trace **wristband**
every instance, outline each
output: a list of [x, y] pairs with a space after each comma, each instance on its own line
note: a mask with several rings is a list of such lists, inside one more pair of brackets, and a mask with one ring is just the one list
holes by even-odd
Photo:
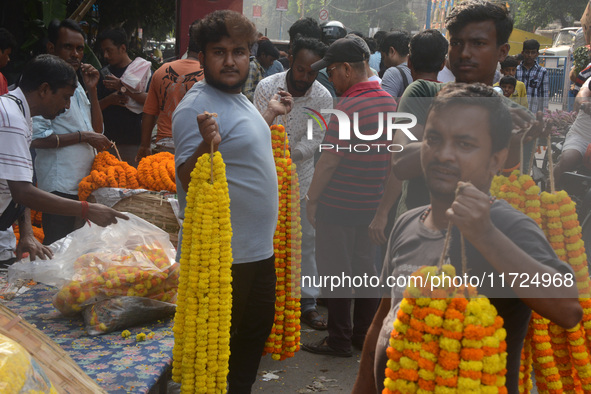
[[90, 227], [91, 225], [91, 224], [88, 218], [89, 206], [88, 202], [86, 201], [81, 201], [81, 218], [87, 222]]
[[55, 149], [56, 147], [56, 149], [59, 148], [60, 142], [59, 136], [56, 134], [55, 133], [56, 138], [56, 142], [57, 142]]
[[79, 142], [77, 143], [81, 143], [81, 133], [82, 132], [78, 131], [79, 137]]

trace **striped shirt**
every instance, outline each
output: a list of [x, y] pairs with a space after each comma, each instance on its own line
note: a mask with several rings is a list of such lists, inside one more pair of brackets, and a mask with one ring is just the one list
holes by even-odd
[[32, 125], [29, 106], [23, 92], [18, 88], [10, 93], [20, 101], [22, 107], [14, 100], [8, 97], [0, 97], [0, 177], [0, 214], [5, 210], [11, 200], [11, 196], [7, 181], [20, 181], [31, 182], [33, 177], [33, 165], [29, 149], [32, 137]]
[[[320, 196], [317, 219], [337, 225], [366, 225], [371, 222], [383, 193], [384, 182], [389, 168], [391, 154], [388, 150], [389, 142], [386, 131], [386, 113], [396, 111], [397, 106], [395, 100], [374, 81], [357, 83], [342, 95], [335, 108], [347, 114], [351, 122], [351, 140], [339, 139], [339, 122], [334, 114], [331, 119], [321, 148], [322, 152], [327, 151], [340, 156], [341, 160], [332, 177]], [[372, 140], [362, 140], [353, 133], [356, 118], [354, 114], [358, 114], [358, 131], [364, 135], [375, 135], [379, 128], [379, 117], [382, 116], [382, 135]]]
[[548, 108], [549, 100], [549, 84], [548, 73], [546, 68], [540, 66], [536, 61], [532, 67], [528, 70], [521, 64], [517, 66], [516, 75], [516, 79], [524, 83], [526, 87], [529, 105], [529, 108], [534, 114], [538, 111], [543, 111]]

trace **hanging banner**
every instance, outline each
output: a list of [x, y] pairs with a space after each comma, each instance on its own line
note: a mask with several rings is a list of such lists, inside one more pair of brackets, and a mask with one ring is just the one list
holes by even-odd
[[262, 16], [262, 6], [260, 5], [253, 5], [253, 18], [261, 18]]
[[288, 9], [288, 0], [277, 0], [276, 5], [276, 11], [287, 11]]

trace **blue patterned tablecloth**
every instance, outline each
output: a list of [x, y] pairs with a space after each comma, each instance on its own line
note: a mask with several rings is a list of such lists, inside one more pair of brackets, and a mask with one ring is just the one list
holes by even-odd
[[[101, 387], [110, 393], [147, 393], [172, 363], [172, 350], [174, 342], [172, 330], [172, 318], [146, 325], [128, 328], [132, 335], [126, 339], [122, 338], [120, 331], [98, 336], [86, 335], [83, 318], [65, 318], [52, 306], [52, 296], [57, 292], [56, 288], [39, 284], [10, 301], [3, 302], [7, 307], [33, 324], [63, 348], [91, 378], [95, 379]], [[136, 333], [154, 333], [153, 337], [142, 342], [136, 342]]]

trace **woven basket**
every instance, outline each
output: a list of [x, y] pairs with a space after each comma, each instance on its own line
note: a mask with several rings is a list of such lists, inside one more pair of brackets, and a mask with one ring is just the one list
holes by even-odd
[[15, 341], [27, 350], [43, 369], [49, 379], [59, 393], [88, 394], [107, 393], [94, 380], [89, 377], [63, 349], [42, 332], [17, 315], [5, 306], [0, 305], [0, 333]]
[[170, 241], [176, 248], [178, 243], [178, 233], [180, 227], [171, 206], [169, 202], [158, 193], [146, 192], [124, 198], [115, 204], [113, 208], [121, 212], [129, 212], [147, 221], [168, 233], [170, 237]]

